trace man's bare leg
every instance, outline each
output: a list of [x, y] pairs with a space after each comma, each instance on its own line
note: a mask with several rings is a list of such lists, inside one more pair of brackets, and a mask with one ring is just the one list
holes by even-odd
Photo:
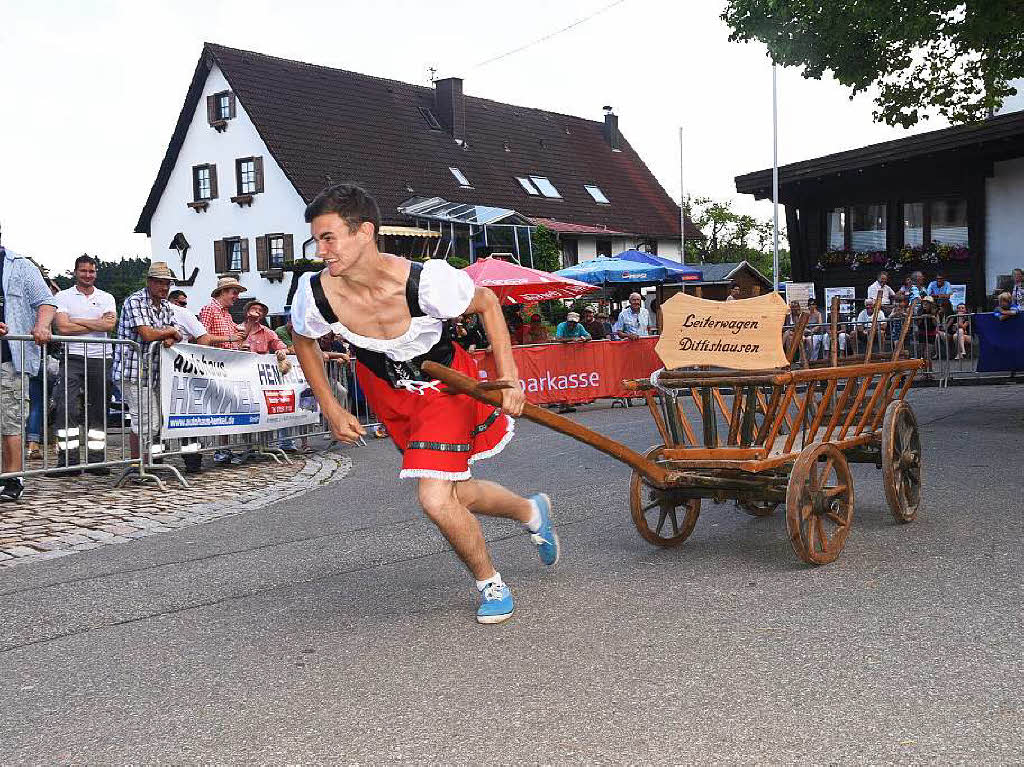
[[456, 483], [455, 488], [458, 500], [473, 514], [507, 518], [525, 524], [529, 522], [533, 514], [533, 508], [530, 501], [495, 483], [482, 480], [472, 479]]
[[484, 581], [494, 576], [495, 572], [479, 522], [461, 500], [456, 490], [456, 483], [449, 480], [426, 478], [420, 478], [418, 488], [419, 501], [424, 511], [440, 530], [477, 581]]
[[6, 435], [2, 436], [3, 446], [3, 464], [2, 469], [4, 473], [11, 472], [19, 472], [22, 468], [22, 443], [20, 434]]

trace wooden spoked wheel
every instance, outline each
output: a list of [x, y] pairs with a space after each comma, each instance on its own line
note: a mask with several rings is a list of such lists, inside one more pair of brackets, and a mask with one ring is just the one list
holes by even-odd
[[818, 443], [804, 449], [793, 465], [787, 488], [787, 527], [791, 545], [798, 556], [807, 563], [818, 565], [833, 562], [840, 554], [852, 524], [854, 507], [854, 492], [852, 476], [847, 461], [841, 451], [830, 443]]
[[759, 517], [766, 517], [771, 515], [778, 507], [781, 503], [774, 501], [759, 501], [743, 499], [736, 502], [738, 507], [743, 511], [752, 516]]
[[920, 437], [916, 418], [910, 405], [900, 400], [889, 403], [885, 413], [882, 430], [882, 465], [884, 489], [891, 512], [897, 521], [910, 522], [916, 518], [921, 500], [922, 474], [922, 455]]
[[[692, 532], [699, 516], [701, 499], [680, 499], [674, 496], [671, 490], [664, 490], [654, 487], [638, 472], [634, 470], [631, 476], [629, 490], [630, 509], [634, 524], [642, 537], [651, 543], [663, 547], [673, 547], [682, 543]], [[652, 447], [645, 456], [648, 460], [657, 461], [664, 446]]]

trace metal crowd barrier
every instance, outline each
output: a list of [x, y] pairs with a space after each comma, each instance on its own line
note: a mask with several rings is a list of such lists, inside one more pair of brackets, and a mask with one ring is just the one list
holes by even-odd
[[[11, 350], [11, 364], [20, 380], [22, 392], [18, 417], [21, 425], [19, 455], [15, 457], [4, 453], [7, 440], [0, 440], [0, 480], [20, 476], [77, 474], [82, 471], [107, 473], [112, 468], [143, 470], [142, 457], [133, 458], [125, 436], [128, 432], [125, 410], [122, 406], [111, 424], [112, 407], [130, 385], [122, 373], [118, 381], [110, 380], [113, 351], [117, 346], [141, 351], [137, 342], [121, 339], [98, 339], [75, 336], [53, 336], [50, 344], [39, 348], [41, 359], [40, 371], [33, 375], [26, 368], [26, 354], [29, 344], [37, 345], [32, 336], [7, 334], [4, 338]], [[81, 401], [69, 391], [69, 373], [82, 365]], [[98, 362], [100, 385], [90, 387], [89, 362]], [[69, 354], [69, 343], [81, 345], [86, 355]], [[97, 398], [102, 402], [102, 422], [96, 424], [95, 407]], [[29, 441], [39, 444], [39, 456], [29, 454]], [[112, 434], [120, 437], [120, 444], [112, 447], [110, 438]], [[36, 426], [38, 433], [30, 432], [30, 426]]]
[[[297, 442], [304, 446], [313, 437], [331, 437], [330, 426], [321, 412], [318, 423], [259, 431], [194, 438], [167, 438], [162, 429], [162, 414], [160, 398], [159, 358], [162, 342], [154, 342], [147, 348], [146, 377], [141, 389], [153, 392], [153, 396], [140, 397], [140, 407], [146, 411], [142, 418], [145, 434], [142, 466], [132, 468], [145, 478], [152, 478], [162, 486], [162, 482], [155, 474], [163, 471], [168, 472], [181, 484], [187, 487], [188, 483], [176, 466], [164, 460], [176, 456], [184, 460], [191, 456], [222, 452], [237, 454], [238, 462], [256, 458], [266, 457], [281, 463], [290, 461], [288, 450]], [[369, 408], [358, 387], [355, 374], [354, 361], [329, 360], [325, 363], [328, 379], [339, 402], [350, 410], [371, 433], [380, 426], [379, 421]], [[291, 357], [293, 366], [298, 364], [297, 358]]]

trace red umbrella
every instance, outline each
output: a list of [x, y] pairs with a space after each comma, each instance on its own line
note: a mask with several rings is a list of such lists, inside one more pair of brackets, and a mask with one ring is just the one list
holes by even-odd
[[599, 288], [573, 279], [562, 277], [546, 272], [525, 267], [496, 258], [482, 258], [464, 269], [470, 275], [476, 285], [490, 288], [498, 297], [502, 304], [522, 304], [557, 299], [575, 298], [598, 290]]

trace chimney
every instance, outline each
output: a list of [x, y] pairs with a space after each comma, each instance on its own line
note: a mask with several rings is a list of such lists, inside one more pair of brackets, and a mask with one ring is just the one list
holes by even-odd
[[436, 116], [441, 125], [459, 142], [464, 142], [466, 138], [465, 123], [465, 113], [463, 91], [463, 79], [453, 77], [434, 81]]
[[620, 137], [618, 127], [618, 119], [612, 110], [612, 106], [603, 106], [605, 112], [604, 121], [604, 137], [611, 148], [616, 151], [620, 150]]

